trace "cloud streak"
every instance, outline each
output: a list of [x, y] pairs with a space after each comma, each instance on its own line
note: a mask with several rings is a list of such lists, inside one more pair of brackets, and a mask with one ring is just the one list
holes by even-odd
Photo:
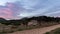
[[[4, 6], [2, 6], [0, 5], [0, 16], [5, 18], [14, 19], [16, 18], [17, 19], [17, 18], [22, 18], [22, 17], [30, 17], [30, 16], [41, 16], [41, 15], [47, 15], [48, 16], [48, 15], [51, 16], [51, 15], [55, 16], [56, 15], [57, 16], [60, 13], [60, 0], [19, 0], [17, 1], [17, 0], [14, 1], [14, 0], [12, 1], [12, 0], [10, 0], [7, 2], [6, 1], [4, 2], [5, 3]], [[6, 3], [5, 2], [6, 2]]]
[[20, 14], [18, 13], [24, 9], [21, 7], [22, 6], [17, 3], [19, 2], [15, 2], [13, 3], [7, 2], [5, 6], [1, 6], [0, 9], [0, 17], [2, 17], [8, 19], [14, 18], [12, 19], [14, 19], [18, 17], [17, 15]]

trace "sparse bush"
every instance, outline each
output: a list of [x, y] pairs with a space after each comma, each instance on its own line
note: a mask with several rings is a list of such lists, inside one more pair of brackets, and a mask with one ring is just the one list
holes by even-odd
[[47, 34], [49, 34], [49, 32], [44, 33]]
[[[4, 18], [0, 18], [0, 23], [2, 23], [0, 24], [0, 28], [1, 28], [0, 31], [3, 31], [1, 29], [3, 29], [4, 26], [4, 31], [5, 33], [9, 33], [10, 32], [10, 33], [19, 30], [19, 31], [22, 31], [22, 30], [27, 30], [27, 29], [34, 29], [34, 28], [38, 28], [38, 27], [46, 27], [46, 26], [56, 25], [56, 24], [60, 24], [59, 21], [60, 21], [60, 18], [57, 17], [55, 18], [54, 17], [47, 17], [47, 16], [38, 16], [39, 17], [23, 18], [23, 19], [19, 19], [19, 20], [6, 20]], [[32, 22], [34, 22], [34, 25], [30, 25], [30, 26], [28, 25], [29, 23], [32, 20]], [[37, 25], [35, 25], [35, 23], [33, 20], [37, 21]], [[60, 30], [53, 33], [56, 33], [59, 32]], [[8, 25], [13, 25], [13, 26], [8, 26]], [[23, 25], [22, 27], [17, 27]], [[45, 33], [48, 34], [49, 32]], [[4, 24], [4, 25], [1, 25], [1, 24]], [[15, 25], [16, 27], [14, 27]], [[7, 28], [7, 30], [5, 28]], [[38, 26], [37, 25], [38, 25]], [[7, 26], [8, 26], [8, 27]]]
[[49, 32], [44, 33], [46, 34], [60, 34], [60, 28], [58, 28]]

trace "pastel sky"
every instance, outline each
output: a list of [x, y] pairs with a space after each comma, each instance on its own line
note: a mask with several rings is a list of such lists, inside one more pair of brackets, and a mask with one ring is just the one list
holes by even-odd
[[60, 0], [0, 0], [0, 17], [2, 17], [8, 19], [17, 19], [25, 17], [40, 16], [44, 16], [42, 15], [51, 16], [60, 17]]

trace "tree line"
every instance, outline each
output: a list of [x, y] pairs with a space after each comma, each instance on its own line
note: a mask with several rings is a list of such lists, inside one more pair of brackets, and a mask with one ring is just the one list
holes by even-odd
[[28, 26], [28, 22], [32, 21], [30, 20], [34, 20], [38, 21], [38, 24], [40, 24], [44, 22], [54, 22], [59, 23], [60, 19], [59, 17], [55, 17], [57, 18], [53, 17], [43, 16], [37, 16], [37, 17], [25, 18], [24, 18], [17, 20], [7, 20], [3, 18], [0, 18], [0, 22], [1, 24], [10, 25], [21, 25], [22, 24]]

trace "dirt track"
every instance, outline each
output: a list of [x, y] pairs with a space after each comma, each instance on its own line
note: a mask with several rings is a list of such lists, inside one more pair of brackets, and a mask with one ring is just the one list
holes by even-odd
[[44, 34], [44, 33], [52, 30], [60, 27], [60, 23], [59, 25], [56, 25], [47, 27], [36, 29], [28, 30], [22, 31], [18, 31], [10, 34]]

